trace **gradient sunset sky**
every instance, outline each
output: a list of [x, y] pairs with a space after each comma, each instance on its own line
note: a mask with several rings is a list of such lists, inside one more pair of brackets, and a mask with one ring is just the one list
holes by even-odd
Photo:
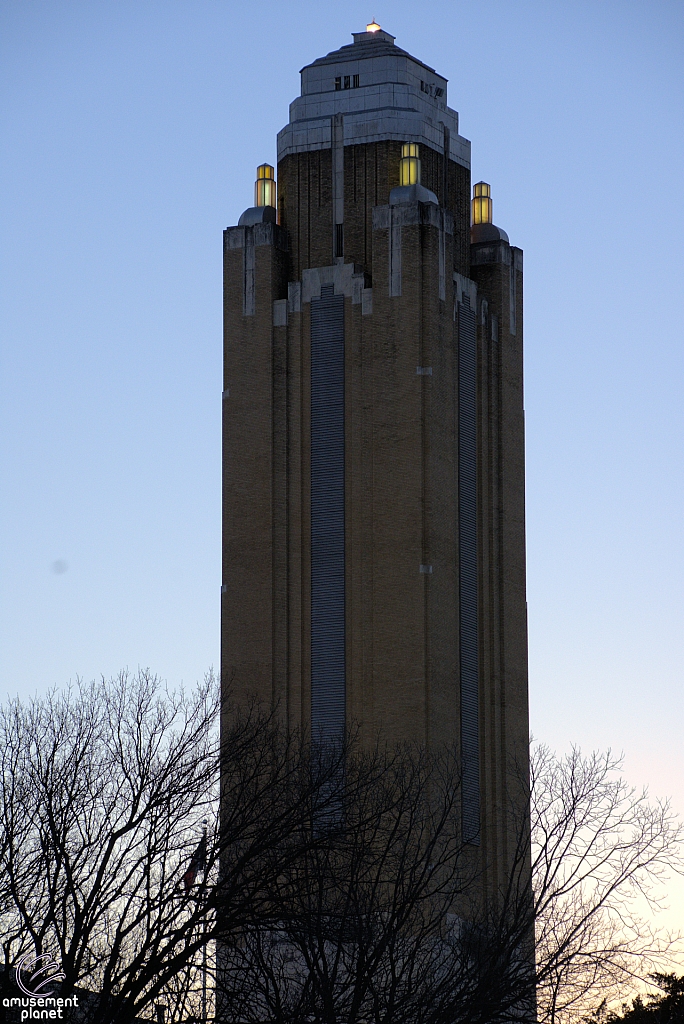
[[[0, 696], [25, 695], [73, 680], [148, 666], [173, 684], [191, 684], [219, 660], [221, 319], [222, 230], [251, 205], [255, 166], [275, 159], [275, 133], [286, 123], [302, 65], [346, 43], [374, 17], [406, 49], [449, 79], [448, 98], [473, 149], [473, 179], [491, 183], [495, 220], [524, 251], [529, 607], [531, 722], [534, 736], [554, 747], [624, 751], [626, 778], [684, 809], [684, 198], [684, 5], [680, 1], [484, 0], [477, 2], [226, 2], [222, 0], [43, 0], [0, 3], [2, 288], [3, 630]], [[671, 886], [671, 921], [684, 929], [684, 886]]]

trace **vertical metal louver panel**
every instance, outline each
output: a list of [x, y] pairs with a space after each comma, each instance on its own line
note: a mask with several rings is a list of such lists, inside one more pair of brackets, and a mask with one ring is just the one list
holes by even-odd
[[334, 295], [332, 287], [323, 287], [320, 298], [311, 300], [311, 717], [313, 738], [319, 740], [342, 739], [345, 727], [345, 621], [344, 424], [344, 296]]
[[480, 826], [479, 717], [477, 583], [476, 456], [476, 315], [470, 307], [468, 296], [464, 295], [463, 302], [458, 304], [459, 394], [458, 470], [459, 486], [459, 594], [462, 781], [462, 824], [464, 841], [479, 844]]

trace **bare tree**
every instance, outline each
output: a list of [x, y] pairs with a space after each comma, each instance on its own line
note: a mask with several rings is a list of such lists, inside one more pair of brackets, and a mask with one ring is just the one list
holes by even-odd
[[282, 876], [273, 902], [278, 908], [278, 928], [251, 927], [225, 954], [223, 978], [225, 1020], [243, 1020], [246, 1024], [312, 1022], [331, 1024], [447, 1024], [529, 1020], [533, 979], [529, 938], [531, 923], [530, 904], [484, 907], [480, 898], [478, 850], [461, 839], [460, 815], [461, 807], [458, 762], [452, 753], [431, 754], [404, 748], [365, 755], [347, 749], [345, 783], [340, 825], [326, 843], [306, 849]]
[[[536, 990], [538, 1020], [566, 1024], [582, 1020], [593, 1007], [666, 964], [677, 946], [672, 937], [643, 921], [638, 909], [658, 910], [667, 873], [682, 869], [682, 828], [667, 803], [649, 803], [646, 793], [633, 791], [619, 775], [620, 761], [609, 754], [584, 757], [577, 750], [559, 760], [545, 747], [536, 747], [532, 757], [531, 823], [523, 814], [518, 820], [518, 844], [506, 887], [486, 903], [481, 898], [479, 853], [461, 840], [459, 824], [460, 795], [456, 760], [448, 755], [431, 756], [406, 749], [351, 762], [357, 803], [344, 799], [344, 827], [325, 848], [308, 849], [286, 875], [285, 899], [276, 891], [279, 928], [249, 928], [229, 953], [226, 968], [228, 1019], [285, 1024], [298, 1022], [406, 1024], [532, 1020]], [[530, 940], [536, 928], [536, 959]], [[237, 978], [249, 979], [244, 989], [235, 983]]]
[[[280, 730], [275, 713], [224, 708], [222, 739], [217, 733], [221, 698], [211, 676], [190, 695], [168, 693], [148, 672], [0, 708], [0, 936], [6, 969], [26, 951], [56, 955], [66, 975], [63, 991], [88, 990], [85, 1020], [116, 1024], [152, 1016], [155, 1003], [165, 1004], [168, 1023], [201, 1018], [205, 967], [218, 984], [221, 1017], [251, 1024], [492, 1024], [533, 1019], [535, 983], [540, 1019], [551, 1024], [572, 1024], [627, 982], [662, 967], [671, 940], [645, 926], [638, 906], [658, 907], [665, 872], [681, 868], [681, 829], [667, 804], [652, 804], [618, 777], [619, 761], [609, 755], [558, 759], [542, 746], [532, 756], [531, 821], [521, 813], [517, 849], [505, 890], [484, 901], [481, 851], [461, 838], [458, 760], [449, 751], [433, 754], [410, 748], [362, 752], [353, 741], [321, 748]], [[530, 940], [536, 925], [536, 965]]]
[[[212, 676], [191, 695], [169, 693], [151, 674], [143, 672], [31, 701], [26, 707], [16, 700], [0, 711], [0, 930], [6, 969], [28, 950], [55, 955], [65, 973], [64, 993], [80, 988], [93, 994], [87, 1006], [91, 1018], [103, 1024], [128, 1023], [159, 999], [187, 1001], [188, 987], [182, 976], [191, 971], [202, 948], [219, 933], [230, 935], [257, 919], [269, 920], [269, 894], [276, 876], [311, 838], [307, 826], [316, 787], [325, 787], [325, 777], [310, 773], [299, 739], [282, 735], [273, 717], [254, 709], [228, 714], [222, 742], [218, 742], [219, 692]], [[206, 821], [206, 843], [188, 878], [188, 867]], [[219, 794], [224, 808], [219, 822]]]
[[552, 1024], [566, 1024], [583, 1019], [600, 1001], [615, 999], [625, 987], [646, 979], [650, 972], [666, 964], [679, 947], [677, 938], [656, 927], [643, 916], [659, 910], [666, 895], [665, 881], [672, 872], [682, 872], [682, 827], [667, 802], [649, 802], [647, 792], [632, 789], [619, 774], [622, 760], [609, 753], [583, 756], [576, 748], [565, 758], [557, 758], [546, 746], [536, 746], [532, 754], [531, 840], [536, 929], [537, 991], [540, 1020]]

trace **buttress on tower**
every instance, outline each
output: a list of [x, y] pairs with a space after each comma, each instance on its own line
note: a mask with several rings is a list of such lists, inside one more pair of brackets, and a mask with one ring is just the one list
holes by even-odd
[[372, 24], [353, 41], [301, 70], [301, 95], [290, 105], [290, 121], [278, 135], [277, 187], [269, 164], [258, 168], [255, 203], [224, 235], [224, 283], [222, 678], [235, 700], [256, 696], [278, 710], [289, 727], [332, 739], [353, 726], [364, 742], [409, 740], [424, 745], [459, 744], [462, 767], [463, 837], [487, 851], [488, 869], [501, 878], [512, 853], [509, 814], [511, 766], [526, 773], [528, 742], [522, 327], [522, 254], [492, 222], [490, 187], [481, 181], [470, 199], [470, 143], [458, 132], [458, 114], [447, 106], [447, 80], [394, 44], [394, 37]]

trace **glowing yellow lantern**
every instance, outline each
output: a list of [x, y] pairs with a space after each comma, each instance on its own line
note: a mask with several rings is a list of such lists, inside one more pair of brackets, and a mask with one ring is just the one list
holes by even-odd
[[474, 185], [473, 191], [472, 208], [472, 224], [493, 223], [493, 207], [492, 203], [490, 185], [482, 181]]
[[402, 145], [402, 156], [400, 162], [400, 186], [408, 185], [420, 184], [421, 176], [421, 163], [419, 157], [419, 145], [412, 143]]
[[255, 206], [260, 207], [266, 206], [277, 207], [276, 190], [276, 182], [274, 178], [274, 167], [266, 163], [258, 166], [257, 171], [257, 179], [255, 182]]

